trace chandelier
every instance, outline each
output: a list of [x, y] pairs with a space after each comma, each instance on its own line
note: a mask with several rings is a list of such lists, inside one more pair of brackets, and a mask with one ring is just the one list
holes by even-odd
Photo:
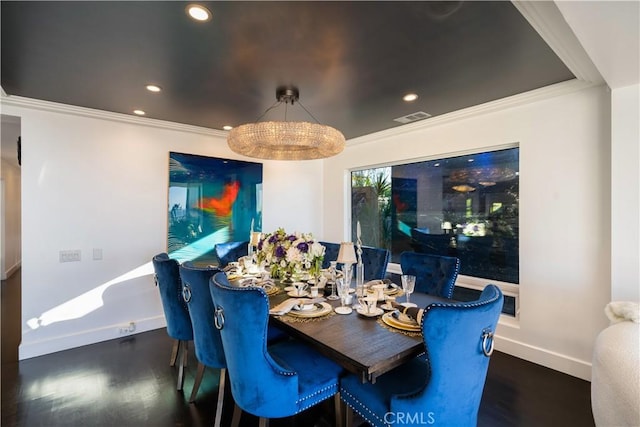
[[[299, 101], [299, 90], [295, 87], [278, 87], [276, 91], [276, 103], [266, 110], [255, 123], [241, 125], [232, 129], [228, 134], [227, 142], [231, 150], [239, 154], [255, 158], [274, 160], [307, 160], [325, 158], [336, 155], [343, 151], [345, 144], [345, 138], [341, 132], [331, 127], [319, 124], [317, 120]], [[290, 121], [286, 121], [286, 109], [288, 104], [293, 105], [296, 101], [316, 123]], [[285, 121], [272, 121], [258, 122], [266, 113], [283, 104], [285, 108]]]

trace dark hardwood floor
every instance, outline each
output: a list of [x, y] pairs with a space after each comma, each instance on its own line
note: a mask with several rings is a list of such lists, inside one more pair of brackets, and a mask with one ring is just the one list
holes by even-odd
[[[187, 400], [193, 384], [197, 364], [192, 350], [183, 393], [175, 390], [177, 371], [168, 365], [172, 342], [163, 329], [142, 333], [126, 338], [104, 342], [17, 362], [5, 358], [5, 344], [10, 345], [10, 337], [5, 335], [6, 318], [5, 313], [6, 304], [17, 304], [4, 296], [7, 282], [2, 281], [2, 381], [1, 394], [2, 426], [158, 426], [212, 426], [215, 409], [218, 372], [212, 369], [207, 371], [195, 404], [189, 404]], [[590, 402], [590, 383], [522, 360], [496, 351], [491, 360], [478, 421], [479, 426], [594, 426]], [[289, 419], [272, 420], [271, 426], [331, 426], [333, 418], [331, 401]], [[228, 426], [231, 420], [232, 400], [227, 398], [223, 414], [223, 425]], [[257, 426], [257, 419], [243, 414], [242, 426]]]

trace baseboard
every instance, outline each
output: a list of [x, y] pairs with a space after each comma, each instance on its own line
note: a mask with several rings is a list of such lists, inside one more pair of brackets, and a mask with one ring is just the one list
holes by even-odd
[[552, 369], [587, 381], [591, 381], [591, 363], [587, 362], [562, 354], [507, 338], [497, 335], [496, 334], [495, 349], [502, 352]]
[[6, 280], [10, 277], [21, 268], [21, 260], [19, 260], [12, 266], [7, 269], [7, 270], [2, 272], [1, 280]]
[[19, 360], [22, 360], [47, 354], [79, 347], [104, 341], [132, 336], [139, 333], [165, 327], [166, 323], [165, 317], [161, 315], [156, 317], [135, 320], [136, 325], [134, 333], [120, 334], [119, 329], [122, 324], [112, 325], [107, 326], [90, 330], [81, 331], [70, 335], [55, 337], [31, 343], [22, 343], [19, 347]]

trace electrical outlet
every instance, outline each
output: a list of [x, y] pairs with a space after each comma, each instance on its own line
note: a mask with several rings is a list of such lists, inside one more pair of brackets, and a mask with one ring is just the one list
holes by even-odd
[[118, 327], [118, 333], [121, 335], [127, 335], [132, 333], [135, 332], [136, 328], [136, 323], [132, 321], [129, 324]]

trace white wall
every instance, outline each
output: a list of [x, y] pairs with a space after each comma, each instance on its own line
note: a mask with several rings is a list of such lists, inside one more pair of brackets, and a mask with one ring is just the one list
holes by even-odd
[[347, 169], [471, 150], [484, 150], [494, 146], [516, 142], [520, 144], [520, 309], [519, 325], [501, 321], [498, 331], [497, 349], [589, 380], [592, 350], [595, 337], [607, 324], [603, 311], [610, 294], [610, 127], [609, 94], [605, 87], [596, 87], [502, 110], [424, 126], [414, 131], [387, 137], [374, 136], [346, 149], [342, 154], [324, 163], [325, 202], [323, 219], [326, 238], [336, 240], [348, 234], [346, 198], [331, 198], [333, 205], [328, 207], [329, 196], [346, 193]]
[[[240, 158], [229, 150], [223, 137], [188, 131], [146, 126], [117, 120], [119, 115], [103, 114], [116, 120], [102, 119], [99, 112], [87, 117], [65, 111], [84, 111], [61, 106], [58, 113], [54, 104], [31, 101], [24, 105], [8, 100], [3, 103], [3, 112], [22, 117], [23, 164], [22, 168], [23, 246], [22, 293], [23, 336], [20, 348], [20, 359], [118, 337], [117, 327], [134, 320], [140, 332], [165, 325], [158, 293], [153, 284], [150, 261], [153, 255], [166, 250], [166, 224], [168, 169], [168, 151], [174, 151], [228, 158]], [[264, 165], [264, 228], [282, 226], [290, 230], [322, 232], [320, 217], [321, 161], [295, 163], [269, 162]], [[59, 250], [82, 250], [81, 262], [59, 263]], [[102, 249], [103, 259], [98, 261], [92, 259], [93, 248]]]
[[[5, 279], [16, 271], [21, 266], [21, 174], [15, 153], [17, 140], [20, 135], [20, 121], [16, 118], [10, 119], [3, 115], [0, 134], [2, 139], [2, 152], [0, 170], [0, 179], [2, 183], [2, 200], [0, 208], [0, 277]], [[10, 149], [12, 153], [7, 153]]]
[[611, 300], [640, 301], [640, 122], [640, 84], [612, 90], [612, 193], [611, 197], [612, 217], [612, 257]]

